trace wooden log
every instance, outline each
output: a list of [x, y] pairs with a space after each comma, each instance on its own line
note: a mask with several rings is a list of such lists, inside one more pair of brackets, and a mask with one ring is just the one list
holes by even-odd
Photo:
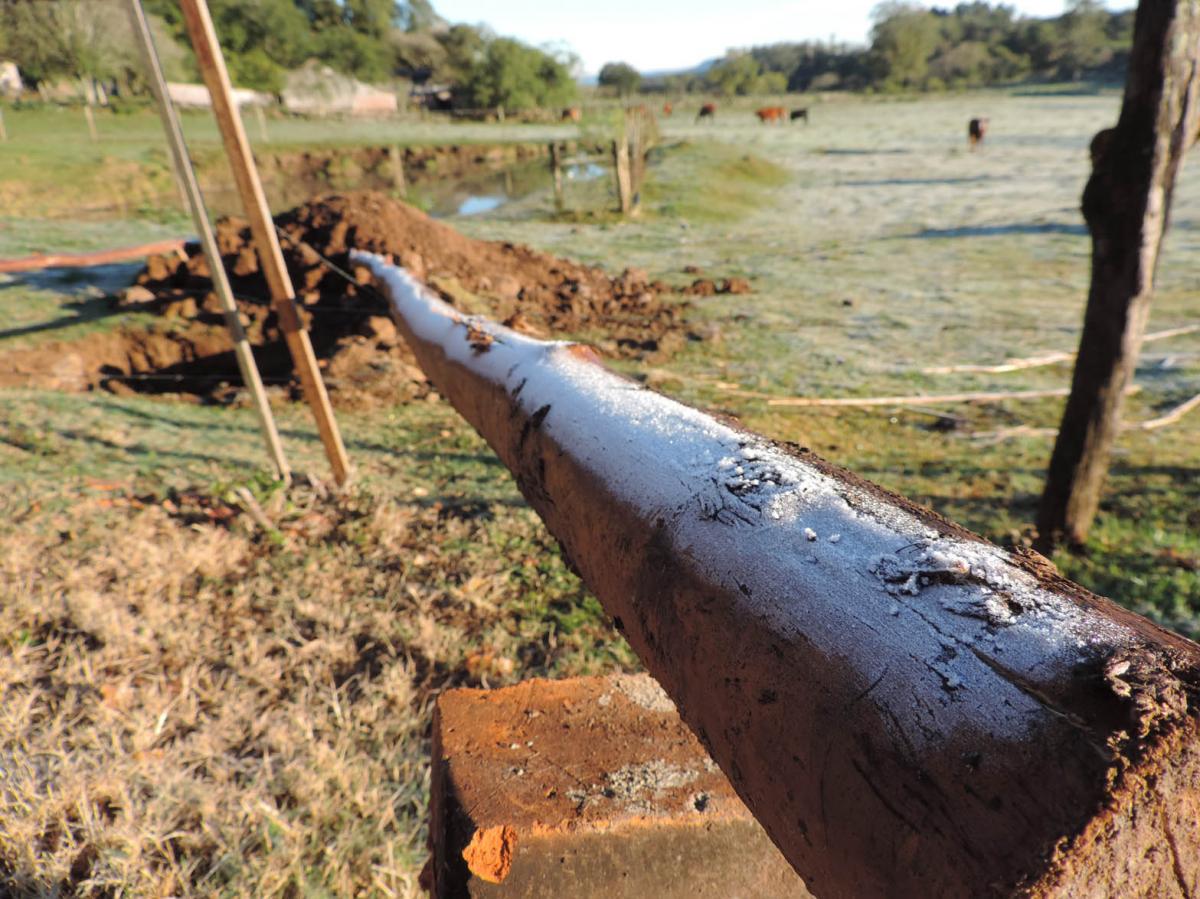
[[356, 255], [376, 272], [418, 361], [442, 393], [491, 444], [582, 577], [813, 893], [819, 897], [1194, 896], [1200, 878], [1200, 647], [1058, 576], [1037, 554], [1007, 552], [932, 513], [799, 449], [728, 426], [606, 370], [588, 348], [538, 341], [457, 312], [378, 256]]
[[345, 484], [350, 476], [350, 464], [309, 337], [301, 322], [295, 301], [295, 294], [283, 258], [275, 228], [233, 95], [231, 84], [206, 0], [180, 0], [183, 18], [203, 78], [211, 96], [214, 113], [252, 234], [277, 317], [337, 485]]

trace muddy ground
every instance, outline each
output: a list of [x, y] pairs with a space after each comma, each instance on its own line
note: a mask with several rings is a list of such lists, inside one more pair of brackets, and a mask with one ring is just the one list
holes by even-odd
[[[454, 305], [472, 314], [485, 314], [533, 336], [576, 335], [595, 343], [609, 356], [660, 361], [698, 334], [687, 330], [684, 294], [739, 293], [749, 289], [745, 281], [696, 279], [677, 285], [648, 280], [645, 271], [629, 268], [617, 276], [514, 243], [477, 241], [382, 193], [359, 192], [320, 197], [279, 216], [276, 222], [303, 316], [335, 402], [345, 408], [360, 408], [420, 396], [430, 389], [388, 316], [386, 303], [348, 259], [351, 247], [389, 254]], [[125, 327], [68, 343], [45, 344], [0, 356], [0, 383], [24, 383], [71, 390], [102, 388], [114, 392], [174, 393], [219, 402], [240, 401], [240, 377], [218, 299], [212, 292], [208, 266], [197, 244], [179, 254], [151, 256], [133, 286], [111, 301], [121, 311], [155, 312], [160, 319], [148, 327]], [[224, 218], [217, 225], [218, 244], [264, 380], [278, 392], [298, 396], [290, 362], [244, 221]]]

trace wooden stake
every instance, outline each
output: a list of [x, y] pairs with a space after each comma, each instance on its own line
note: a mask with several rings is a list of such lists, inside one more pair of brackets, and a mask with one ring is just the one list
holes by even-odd
[[633, 206], [630, 167], [629, 148], [627, 140], [623, 137], [613, 142], [613, 150], [615, 174], [620, 208], [620, 212], [624, 215], [630, 214]]
[[8, 140], [8, 136], [3, 115], [3, 110], [0, 108], [0, 141], [6, 142]]
[[262, 434], [279, 477], [286, 482], [290, 479], [290, 471], [253, 354], [241, 322], [198, 183], [191, 165], [179, 120], [168, 96], [165, 80], [141, 1], [129, 0], [129, 9], [134, 32], [143, 52], [152, 90], [163, 122], [175, 174], [199, 235], [211, 275], [214, 289], [221, 303], [226, 321], [234, 340], [236, 358], [243, 381], [252, 395]]
[[556, 210], [560, 212], [564, 209], [564, 193], [563, 172], [561, 158], [561, 148], [557, 142], [551, 142], [549, 146], [550, 160], [550, 166], [553, 178]]
[[307, 332], [303, 328], [273, 222], [238, 111], [233, 101], [231, 84], [209, 11], [206, 0], [180, 0], [187, 30], [203, 77], [212, 99], [213, 108], [242, 200], [278, 318], [337, 484], [343, 485], [350, 476], [349, 462]]
[[403, 163], [403, 154], [399, 146], [394, 145], [389, 149], [389, 154], [392, 172], [393, 187], [399, 193], [402, 198], [407, 198], [407, 189], [406, 178]]

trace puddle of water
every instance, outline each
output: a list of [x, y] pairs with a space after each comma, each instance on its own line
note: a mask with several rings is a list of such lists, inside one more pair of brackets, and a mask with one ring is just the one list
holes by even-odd
[[[552, 186], [552, 178], [547, 161], [539, 161], [496, 171], [477, 174], [461, 179], [432, 182], [415, 185], [413, 189], [414, 198], [435, 218], [477, 215], [493, 211], [507, 204], [540, 191], [549, 191]], [[607, 176], [608, 169], [590, 160], [576, 160], [564, 166], [564, 179], [575, 184]]]

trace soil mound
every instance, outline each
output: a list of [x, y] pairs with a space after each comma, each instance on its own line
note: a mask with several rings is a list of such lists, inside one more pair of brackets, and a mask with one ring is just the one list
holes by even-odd
[[[367, 271], [349, 261], [352, 247], [387, 254], [422, 278], [448, 302], [472, 314], [483, 314], [530, 334], [578, 337], [598, 344], [607, 354], [638, 358], [663, 358], [684, 342], [684, 300], [662, 298], [674, 289], [632, 268], [613, 278], [597, 267], [588, 267], [511, 243], [477, 241], [382, 193], [363, 192], [317, 198], [275, 219], [303, 317], [335, 403], [347, 407], [398, 401], [427, 393], [429, 389], [390, 320], [385, 300], [372, 289]], [[67, 389], [100, 386], [116, 391], [183, 393], [219, 401], [236, 401], [241, 378], [200, 246], [191, 244], [180, 253], [150, 256], [136, 283], [113, 302], [123, 310], [149, 311], [163, 317], [150, 329], [125, 329], [66, 344], [8, 354], [0, 363], [0, 382], [6, 370], [41, 369], [45, 360], [59, 360], [53, 384]], [[217, 239], [241, 315], [265, 381], [285, 385], [296, 395], [289, 360], [246, 224], [234, 218], [218, 221]]]

